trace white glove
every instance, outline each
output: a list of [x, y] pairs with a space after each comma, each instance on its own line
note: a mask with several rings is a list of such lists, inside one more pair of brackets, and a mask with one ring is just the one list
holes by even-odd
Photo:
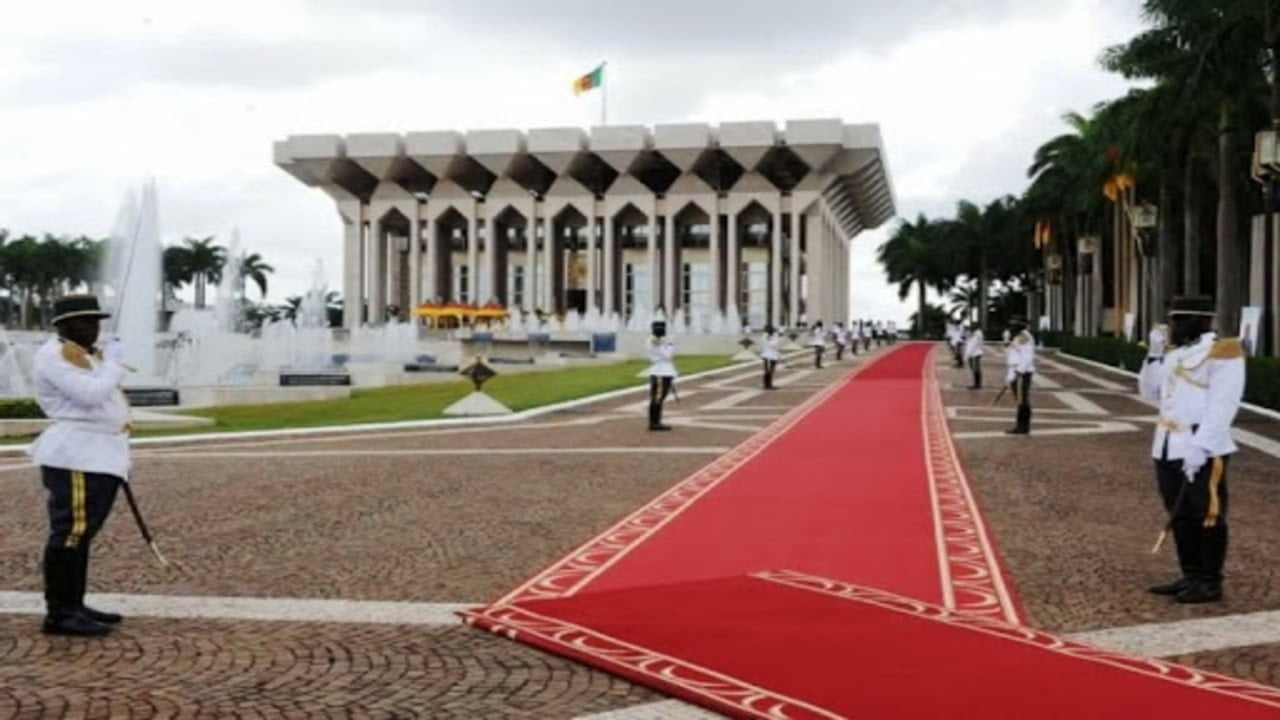
[[103, 349], [103, 356], [105, 361], [116, 365], [125, 366], [125, 350], [123, 344], [117, 339], [112, 339], [106, 343]]
[[1005, 384], [1009, 385], [1013, 384], [1017, 376], [1016, 372], [1011, 369], [1006, 372], [1005, 379]]
[[1207, 461], [1207, 454], [1205, 450], [1198, 446], [1192, 445], [1187, 449], [1186, 454], [1183, 460], [1184, 467], [1184, 471], [1190, 480], [1193, 482], [1197, 474]]

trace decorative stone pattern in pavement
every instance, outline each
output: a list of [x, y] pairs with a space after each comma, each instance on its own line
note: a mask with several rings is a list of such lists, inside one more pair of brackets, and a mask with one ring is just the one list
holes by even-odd
[[58, 717], [151, 718], [168, 717], [535, 718], [568, 717], [657, 700], [660, 696], [629, 683], [489, 635], [461, 627], [441, 628], [188, 621], [179, 625], [169, 621], [132, 619], [118, 632], [102, 640], [47, 638], [33, 632], [34, 618], [0, 616], [0, 717]]
[[1172, 657], [1173, 661], [1210, 671], [1254, 681], [1273, 686], [1280, 686], [1280, 644], [1270, 644], [1241, 647], [1224, 650], [1189, 654]]

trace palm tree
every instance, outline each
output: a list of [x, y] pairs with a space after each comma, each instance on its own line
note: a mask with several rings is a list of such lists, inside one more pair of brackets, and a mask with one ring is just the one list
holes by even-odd
[[[1254, 0], [1145, 0], [1143, 13], [1154, 26], [1124, 45], [1110, 49], [1103, 63], [1129, 77], [1148, 79], [1171, 86], [1178, 99], [1177, 113], [1193, 127], [1213, 127], [1216, 132], [1216, 177], [1218, 192], [1216, 215], [1216, 278], [1219, 327], [1236, 327], [1244, 285], [1241, 274], [1244, 251], [1237, 233], [1239, 186], [1244, 177], [1237, 163], [1240, 128], [1256, 129], [1264, 115], [1258, 112], [1266, 91], [1267, 50], [1263, 32], [1265, 21], [1263, 4]], [[1189, 211], [1187, 219], [1189, 231], [1195, 220]], [[1188, 166], [1187, 178], [1193, 177]]]
[[999, 269], [1001, 275], [1019, 274], [1026, 263], [1018, 261], [1018, 243], [1029, 245], [1029, 233], [1021, 238], [1017, 236], [1019, 213], [1016, 199], [1010, 196], [994, 200], [984, 208], [968, 201], [959, 201], [955, 218], [945, 223], [942, 232], [945, 239], [943, 251], [949, 266], [958, 269], [959, 273], [977, 281], [979, 326], [987, 330], [989, 302], [989, 285], [994, 267]]
[[239, 260], [240, 282], [239, 292], [242, 302], [246, 300], [246, 282], [252, 280], [259, 290], [264, 301], [268, 290], [268, 275], [274, 272], [274, 267], [266, 263], [259, 253], [243, 254]]
[[906, 300], [914, 286], [918, 294], [917, 337], [925, 337], [925, 322], [927, 318], [927, 290], [930, 285], [941, 286], [950, 285], [940, 271], [938, 260], [941, 224], [920, 213], [915, 222], [903, 221], [888, 240], [878, 248], [878, 259], [884, 268], [889, 281], [898, 284], [899, 300]]
[[203, 238], [185, 238], [183, 242], [189, 254], [188, 261], [195, 285], [195, 307], [202, 310], [206, 304], [206, 290], [208, 283], [216, 284], [221, 281], [222, 273], [226, 260], [226, 248], [214, 244], [215, 236], [210, 236]]
[[183, 286], [194, 281], [194, 274], [192, 270], [190, 248], [183, 246], [169, 246], [164, 248], [162, 262], [164, 283], [168, 291], [168, 296], [173, 296]]
[[952, 315], [962, 318], [966, 325], [974, 321], [978, 313], [978, 307], [982, 303], [977, 284], [973, 282], [960, 282], [952, 289], [948, 298], [950, 302], [950, 311]]
[[279, 307], [279, 312], [280, 316], [292, 322], [296, 323], [301, 307], [303, 299], [302, 296], [294, 295], [286, 298], [285, 303]]

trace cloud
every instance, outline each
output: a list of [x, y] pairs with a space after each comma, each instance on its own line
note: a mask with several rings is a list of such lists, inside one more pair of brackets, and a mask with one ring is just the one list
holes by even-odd
[[[567, 84], [600, 58], [608, 57], [610, 122], [643, 123], [832, 117], [881, 123], [902, 214], [949, 212], [960, 197], [982, 200], [1021, 189], [1033, 147], [1060, 131], [1058, 115], [1119, 93], [1120, 83], [1096, 68], [1098, 52], [1135, 31], [1138, 1], [1069, 0], [1065, 3], [904, 0], [895, 3], [802, 1], [788, 4], [718, 3], [455, 2], [299, 0], [222, 0], [217, 4], [132, 0], [121, 3], [82, 3], [75, 12], [42, 3], [0, 28], [0, 138], [5, 139], [6, 172], [0, 175], [0, 227], [24, 231], [101, 235], [109, 229], [124, 193], [146, 175], [157, 175], [165, 240], [240, 230], [245, 244], [279, 268], [271, 287], [275, 300], [307, 289], [315, 257], [324, 257], [331, 285], [339, 281], [341, 228], [330, 200], [271, 165], [271, 141], [289, 134], [588, 125], [598, 122], [599, 94], [574, 99]], [[855, 314], [906, 320], [913, 302], [900, 305], [873, 257], [888, 228], [855, 238], [852, 288]]]

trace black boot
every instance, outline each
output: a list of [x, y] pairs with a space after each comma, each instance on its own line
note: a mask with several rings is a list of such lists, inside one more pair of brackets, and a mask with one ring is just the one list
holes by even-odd
[[124, 618], [121, 614], [99, 611], [84, 605], [83, 598], [86, 591], [89, 560], [89, 549], [86, 545], [78, 554], [78, 576], [76, 588], [76, 592], [81, 610], [83, 615], [96, 622], [111, 625], [121, 623]]
[[111, 632], [110, 626], [91, 619], [84, 614], [76, 597], [79, 580], [79, 552], [70, 548], [46, 548], [44, 560], [45, 592], [47, 614], [42, 627], [42, 633], [53, 635], [84, 636], [100, 636]]
[[661, 403], [651, 403], [650, 407], [649, 422], [649, 431], [671, 431], [670, 427], [663, 424], [661, 420], [662, 410]]
[[1207, 581], [1197, 581], [1191, 583], [1188, 587], [1175, 596], [1176, 602], [1184, 604], [1200, 604], [1221, 601], [1223, 595], [1221, 584]]
[[1167, 596], [1175, 596], [1190, 588], [1194, 583], [1185, 576], [1174, 581], [1149, 587], [1148, 592], [1158, 595]]

